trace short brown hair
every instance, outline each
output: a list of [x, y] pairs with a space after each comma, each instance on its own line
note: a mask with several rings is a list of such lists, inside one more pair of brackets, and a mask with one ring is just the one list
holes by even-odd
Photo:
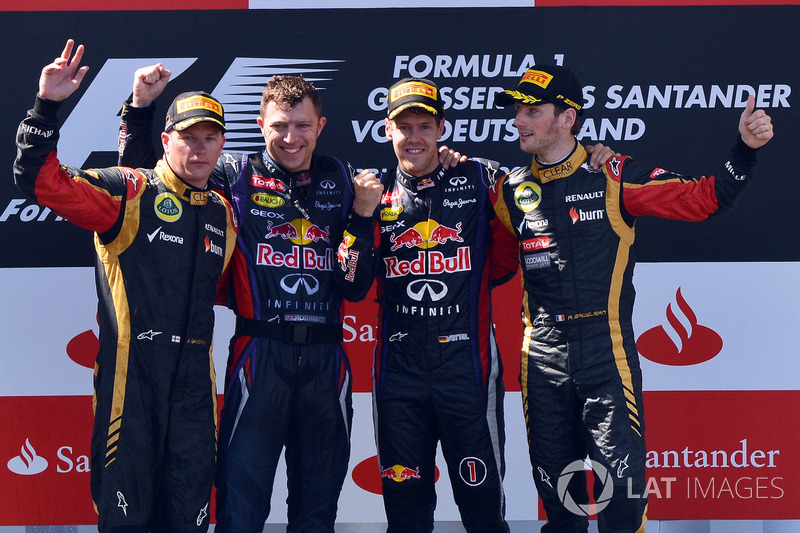
[[[577, 137], [580, 133], [582, 122], [581, 118], [576, 111], [576, 116], [575, 121], [571, 129], [571, 134]], [[567, 109], [556, 105], [554, 107], [554, 116], [557, 117], [563, 113]]]
[[301, 102], [304, 98], [308, 97], [311, 101], [319, 116], [322, 116], [322, 105], [319, 93], [315, 86], [300, 76], [282, 75], [277, 75], [272, 77], [266, 86], [262, 94], [260, 110], [263, 115], [269, 102], [283, 103], [293, 108]]

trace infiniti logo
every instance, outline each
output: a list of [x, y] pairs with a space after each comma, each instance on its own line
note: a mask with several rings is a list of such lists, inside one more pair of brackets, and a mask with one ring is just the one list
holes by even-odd
[[334, 182], [332, 180], [326, 179], [321, 182], [320, 185], [321, 188], [328, 190], [334, 189], [336, 186]]
[[319, 289], [319, 282], [314, 276], [307, 274], [294, 273], [284, 276], [279, 283], [282, 289], [291, 294], [297, 294], [298, 290], [302, 285], [307, 295], [314, 295]]
[[458, 177], [453, 177], [449, 179], [450, 184], [454, 186], [458, 186], [466, 184], [467, 180], [467, 178], [462, 176]]
[[417, 301], [422, 301], [427, 292], [431, 301], [435, 302], [441, 300], [448, 292], [448, 288], [446, 284], [438, 280], [426, 279], [418, 279], [408, 284], [407, 289], [407, 293], [410, 298]]

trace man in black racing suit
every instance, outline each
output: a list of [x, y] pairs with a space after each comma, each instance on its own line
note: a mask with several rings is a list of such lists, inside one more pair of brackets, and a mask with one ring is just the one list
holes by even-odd
[[[636, 217], [647, 215], [698, 222], [731, 207], [749, 180], [756, 161], [756, 150], [772, 137], [771, 118], [761, 110], [755, 112], [752, 95], [739, 123], [739, 140], [715, 175], [692, 177], [638, 164], [626, 156], [613, 157], [597, 172], [588, 167], [586, 151], [576, 140], [583, 101], [581, 87], [574, 75], [563, 67], [537, 66], [524, 74], [517, 87], [496, 96], [497, 105], [516, 105], [515, 127], [519, 129], [521, 150], [534, 155], [532, 163], [501, 178], [496, 187], [496, 212], [516, 241], [500, 258], [517, 253], [523, 269], [524, 287], [521, 383], [531, 462], [537, 488], [549, 520], [542, 533], [587, 531], [587, 498], [583, 462], [588, 453], [596, 479], [604, 480], [607, 473], [613, 482], [595, 484], [600, 532], [644, 532], [647, 499], [627, 497], [646, 494], [644, 424], [641, 374], [632, 326], [634, 296], [632, 244]], [[559, 490], [561, 476], [573, 476], [566, 492]]]
[[43, 69], [35, 105], [19, 126], [14, 174], [17, 185], [26, 195], [77, 225], [95, 232], [99, 341], [94, 380], [95, 416], [91, 448], [91, 490], [101, 532], [206, 532], [215, 463], [217, 409], [214, 370], [211, 355], [216, 284], [234, 250], [235, 230], [231, 209], [223, 197], [207, 188], [208, 177], [224, 145], [224, 118], [221, 104], [205, 93], [182, 93], [169, 108], [163, 140], [168, 154], [151, 169], [113, 168], [82, 170], [61, 165], [56, 154], [59, 124], [56, 114], [63, 100], [78, 88], [88, 67], [79, 68], [84, 46], [78, 46], [70, 62], [74, 42], [69, 40], [60, 57]]
[[[507, 271], [492, 270], [490, 252], [494, 230], [506, 234], [502, 227], [492, 227], [495, 217], [488, 192], [494, 181], [494, 170], [473, 159], [452, 168], [443, 168], [436, 158], [436, 144], [444, 129], [443, 106], [436, 86], [428, 80], [404, 79], [390, 87], [386, 130], [398, 158], [398, 167], [377, 179], [373, 176], [356, 178], [356, 196], [371, 194], [376, 209], [355, 209], [338, 254], [342, 278], [359, 294], [370, 286], [377, 272], [380, 308], [379, 333], [374, 362], [373, 403], [383, 494], [389, 533], [432, 532], [435, 503], [435, 452], [440, 440], [455, 498], [467, 532], [507, 532], [502, 478], [505, 472], [502, 365], [495, 341], [491, 316], [490, 285], [511, 278], [518, 268], [515, 260]], [[379, 241], [375, 249], [374, 219], [379, 225]]]

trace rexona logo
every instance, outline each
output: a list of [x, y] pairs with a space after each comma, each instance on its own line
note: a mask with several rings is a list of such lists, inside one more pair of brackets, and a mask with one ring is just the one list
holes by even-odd
[[20, 450], [20, 455], [14, 457], [8, 461], [7, 466], [10, 471], [19, 475], [35, 475], [44, 471], [48, 465], [48, 461], [42, 457], [37, 455], [36, 451], [27, 438]]
[[677, 306], [682, 315], [680, 319], [673, 310], [671, 303], [667, 305], [666, 312], [667, 324], [658, 326], [644, 332], [637, 340], [637, 349], [642, 356], [654, 362], [666, 365], [677, 366], [693, 365], [708, 361], [720, 353], [723, 345], [723, 340], [715, 331], [698, 323], [697, 316], [683, 297], [679, 287], [676, 293]]

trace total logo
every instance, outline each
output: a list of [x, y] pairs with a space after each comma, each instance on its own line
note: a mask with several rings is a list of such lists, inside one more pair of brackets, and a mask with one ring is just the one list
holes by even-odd
[[723, 346], [723, 340], [715, 331], [698, 323], [698, 319], [695, 313], [683, 296], [680, 287], [676, 291], [677, 312], [673, 310], [671, 303], [666, 306], [666, 323], [647, 330], [637, 339], [637, 349], [642, 356], [656, 363], [673, 366], [683, 366], [699, 364], [712, 359], [720, 353]]
[[[7, 462], [7, 466], [8, 470], [15, 474], [25, 476], [31, 476], [40, 474], [46, 470], [50, 463], [43, 457], [39, 455], [29, 439], [26, 438], [24, 445], [21, 446], [19, 455], [12, 458]], [[74, 456], [72, 446], [62, 446], [56, 450], [57, 460], [56, 465], [56, 472], [61, 473], [78, 472], [82, 473], [90, 471], [89, 460], [88, 455], [82, 455]]]
[[263, 239], [270, 239], [279, 237], [285, 240], [290, 240], [294, 243], [300, 245], [305, 245], [314, 242], [323, 241], [330, 244], [330, 236], [329, 238], [330, 227], [327, 226], [323, 229], [307, 220], [298, 218], [291, 221], [275, 225], [270, 220], [267, 224], [267, 231]]
[[443, 244], [448, 241], [463, 242], [464, 240], [460, 235], [462, 228], [461, 222], [458, 222], [454, 228], [448, 227], [440, 224], [431, 218], [426, 221], [418, 223], [397, 235], [393, 232], [390, 236], [391, 245], [391, 252], [403, 247], [411, 248], [416, 246], [425, 249], [430, 248], [439, 244]]

